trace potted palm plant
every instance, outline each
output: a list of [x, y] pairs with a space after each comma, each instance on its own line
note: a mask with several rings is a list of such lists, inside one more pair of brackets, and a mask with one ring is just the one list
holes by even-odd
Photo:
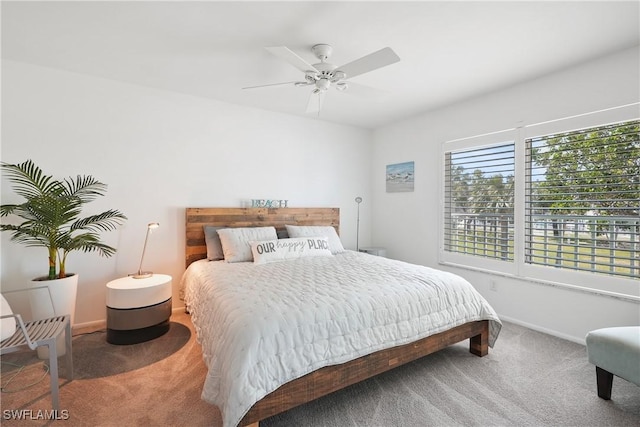
[[[31, 313], [36, 317], [67, 314], [71, 315], [72, 325], [74, 320], [78, 275], [66, 271], [67, 255], [73, 251], [96, 252], [103, 256], [109, 257], [115, 253], [116, 249], [101, 242], [99, 233], [116, 229], [127, 218], [117, 210], [108, 210], [99, 214], [80, 217], [84, 205], [105, 194], [107, 186], [89, 175], [59, 180], [47, 175], [30, 160], [18, 164], [1, 163], [1, 170], [10, 182], [15, 193], [26, 199], [20, 204], [1, 204], [0, 209], [1, 224], [0, 230], [11, 233], [11, 241], [30, 247], [43, 247], [47, 249], [48, 259], [48, 275], [34, 279], [40, 286], [44, 285], [48, 286], [53, 304], [54, 313]], [[20, 219], [19, 223], [7, 223], [4, 218], [14, 216]], [[39, 308], [32, 305], [32, 312]]]

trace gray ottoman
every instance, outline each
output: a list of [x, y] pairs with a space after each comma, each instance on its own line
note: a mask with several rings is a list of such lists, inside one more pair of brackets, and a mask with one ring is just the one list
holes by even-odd
[[627, 327], [614, 327], [595, 330], [588, 333], [586, 337], [588, 361], [596, 366], [597, 391], [600, 398], [607, 400], [611, 399], [612, 384], [614, 375], [640, 386], [640, 326], [631, 326]]

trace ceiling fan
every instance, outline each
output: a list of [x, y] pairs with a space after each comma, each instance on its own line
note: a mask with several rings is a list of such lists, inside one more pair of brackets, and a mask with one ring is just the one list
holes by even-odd
[[298, 81], [278, 83], [256, 86], [246, 87], [242, 89], [252, 89], [272, 86], [289, 85], [300, 87], [313, 86], [306, 111], [308, 113], [320, 113], [324, 97], [329, 88], [333, 87], [339, 91], [346, 91], [349, 87], [348, 79], [369, 72], [400, 61], [399, 57], [391, 48], [387, 47], [355, 60], [339, 67], [327, 62], [331, 55], [333, 50], [332, 46], [325, 44], [316, 44], [310, 49], [320, 62], [312, 65], [285, 46], [265, 47], [269, 52], [292, 65], [304, 73], [304, 81]]

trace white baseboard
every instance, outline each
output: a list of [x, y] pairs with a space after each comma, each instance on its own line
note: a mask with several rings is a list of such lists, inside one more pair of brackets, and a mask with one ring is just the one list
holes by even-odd
[[499, 314], [498, 317], [502, 320], [521, 326], [540, 332], [560, 338], [586, 346], [586, 342], [584, 337], [580, 338], [569, 335], [553, 330], [542, 327], [515, 319], [508, 316], [504, 316]]
[[172, 313], [181, 312], [186, 312], [186, 308], [183, 306], [179, 307], [172, 307]]
[[72, 335], [78, 335], [90, 333], [106, 329], [106, 319], [103, 319], [95, 321], [74, 324], [72, 328]]

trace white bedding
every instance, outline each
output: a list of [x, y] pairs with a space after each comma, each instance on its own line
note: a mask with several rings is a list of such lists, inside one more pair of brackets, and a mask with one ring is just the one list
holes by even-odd
[[489, 320], [489, 345], [493, 346], [501, 327], [500, 319], [482, 296], [465, 279], [450, 273], [352, 251], [348, 251], [331, 257], [314, 257], [257, 265], [250, 262], [236, 263], [203, 260], [191, 264], [182, 279], [185, 303], [192, 316], [208, 370], [202, 394], [204, 400], [220, 407], [225, 426], [236, 426], [254, 403], [283, 384], [324, 366], [342, 363], [379, 350], [407, 343], [471, 321]]

